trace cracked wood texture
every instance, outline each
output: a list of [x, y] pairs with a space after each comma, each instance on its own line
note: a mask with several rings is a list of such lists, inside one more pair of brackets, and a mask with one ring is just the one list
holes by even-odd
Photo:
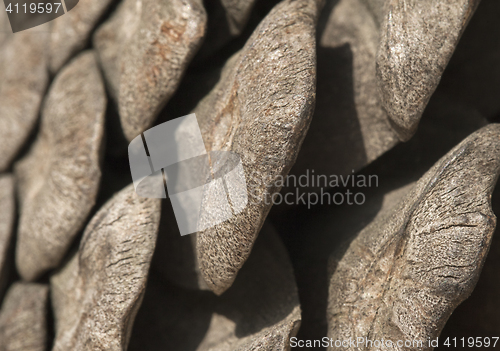
[[98, 29], [94, 37], [94, 45], [97, 49], [102, 67], [112, 95], [117, 103], [123, 131], [129, 141], [150, 127], [161, 110], [175, 92], [188, 65], [201, 44], [205, 34], [206, 14], [201, 0], [172, 0], [159, 2], [154, 0], [125, 0], [110, 19]]
[[0, 176], [0, 294], [2, 293], [5, 286], [8, 273], [9, 265], [8, 259], [9, 259], [11, 250], [13, 235], [13, 227], [16, 213], [15, 206], [16, 206], [14, 196], [14, 177], [11, 175], [5, 174]]
[[256, 177], [286, 175], [295, 161], [312, 116], [315, 94], [316, 59], [315, 54], [315, 26], [321, 5], [315, 1], [295, 1], [285, 0], [276, 6], [258, 26], [242, 50], [231, 58], [225, 66], [218, 84], [199, 104], [195, 110], [207, 150], [230, 150], [241, 156], [247, 184], [253, 182], [256, 189], [253, 195], [256, 200], [251, 200], [243, 211], [229, 220], [216, 226], [198, 233], [197, 247], [199, 264], [204, 278], [210, 288], [217, 294], [224, 292], [233, 282], [237, 273], [248, 257], [254, 242], [271, 206], [262, 202], [269, 189]]
[[117, 194], [102, 207], [87, 226], [78, 251], [73, 257], [58, 273], [51, 277], [52, 302], [55, 314], [56, 334], [53, 351], [76, 350], [101, 351], [126, 351], [136, 314], [141, 304], [147, 280], [150, 265], [156, 241], [160, 217], [161, 200], [139, 198], [131, 184]]
[[47, 336], [47, 327], [48, 295], [49, 289], [48, 285], [18, 282], [11, 286], [5, 298], [0, 311], [0, 351], [42, 351], [46, 350]]
[[[165, 350], [180, 351], [190, 350], [203, 351], [249, 351], [253, 350], [270, 351], [282, 351], [289, 350], [289, 339], [297, 334], [301, 319], [299, 299], [291, 263], [286, 250], [277, 233], [269, 223], [265, 223], [250, 257], [233, 285], [221, 296], [214, 296], [212, 292], [183, 289], [162, 281], [160, 276], [152, 276], [148, 285], [143, 304], [138, 314], [130, 345], [129, 351], [161, 351]], [[162, 255], [164, 251], [157, 251], [155, 255]], [[190, 241], [189, 237], [181, 237], [185, 241]]]
[[[319, 205], [309, 208], [305, 206], [296, 206], [289, 210], [279, 212], [274, 209], [270, 215], [271, 219], [282, 233], [286, 233], [285, 239], [291, 255], [300, 296], [302, 312], [302, 325], [298, 335], [299, 339], [308, 340], [320, 339], [327, 335], [327, 321], [326, 317], [328, 285], [329, 285], [328, 259], [333, 252], [345, 249], [348, 242], [373, 220], [376, 214], [397, 204], [408, 190], [393, 196], [392, 191], [417, 180], [451, 149], [471, 134], [487, 124], [485, 118], [472, 108], [443, 93], [443, 86], [439, 87], [431, 100], [416, 134], [409, 142], [400, 144], [360, 172], [363, 176], [378, 175], [379, 186], [364, 188], [348, 188], [354, 192], [362, 191], [366, 197], [366, 202], [361, 206], [352, 206], [345, 203], [339, 206]], [[330, 192], [345, 191], [341, 187]], [[461, 334], [454, 333], [449, 336], [454, 337]]]
[[[424, 347], [412, 349], [432, 350], [425, 342], [429, 338], [437, 337], [453, 310], [470, 295], [477, 281], [485, 259], [496, 223], [496, 218], [491, 209], [491, 195], [500, 171], [500, 125], [494, 124], [485, 127], [468, 137], [434, 165], [416, 184], [398, 205], [380, 215], [360, 232], [343, 255], [334, 254], [331, 260], [331, 277], [329, 291], [328, 320], [328, 336], [336, 340], [363, 337], [373, 340], [424, 340]], [[393, 349], [398, 349], [394, 343]]]
[[50, 56], [49, 67], [52, 73], [56, 73], [71, 57], [85, 48], [88, 42], [93, 30], [102, 16], [113, 2], [115, 0], [82, 0], [72, 9], [63, 16], [57, 18], [50, 22], [51, 28], [49, 48]]
[[[38, 32], [37, 27], [14, 34], [10, 33], [5, 35], [0, 50], [0, 172], [7, 169], [25, 142], [36, 123], [40, 108], [41, 102], [49, 80], [47, 67], [48, 61], [47, 46], [49, 34], [42, 29]], [[6, 13], [1, 15], [6, 17]]]
[[[496, 226], [491, 245], [478, 282], [473, 292], [469, 298], [460, 305], [457, 308], [450, 317], [440, 335], [440, 339], [445, 340], [446, 337], [455, 337], [459, 335], [474, 336], [498, 335], [500, 328], [500, 316], [498, 312], [500, 309], [500, 281], [498, 278], [498, 267], [500, 267], [500, 226]], [[494, 213], [500, 213], [500, 187], [497, 185], [492, 197], [492, 205]]]
[[[387, 0], [384, 5], [385, 13], [380, 26], [380, 41], [377, 57], [377, 75], [380, 97], [394, 130], [402, 141], [407, 141], [415, 132], [423, 112], [430, 98], [434, 92], [464, 30], [480, 1], [481, 0]], [[374, 0], [372, 8], [381, 8], [380, 0]]]
[[16, 252], [16, 264], [19, 272], [25, 280], [33, 280], [49, 269], [57, 267], [74, 238], [81, 228], [96, 200], [101, 174], [99, 163], [104, 129], [104, 118], [106, 107], [106, 98], [104, 88], [93, 52], [85, 52], [69, 63], [54, 80], [44, 104], [40, 132], [36, 141], [29, 152], [15, 167], [20, 203], [20, 219]]
[[[319, 174], [351, 174], [352, 170], [358, 171], [396, 145], [400, 139], [406, 141], [415, 132], [421, 116], [436, 87], [466, 25], [478, 2], [467, 2], [433, 1], [427, 2], [405, 1], [403, 6], [385, 9], [386, 0], [328, 0], [319, 23], [320, 39], [318, 47], [318, 91], [314, 118], [298, 159], [292, 173], [298, 176], [313, 168]], [[386, 16], [391, 16], [387, 23], [381, 25]], [[449, 12], [438, 10], [445, 7]], [[465, 84], [455, 83], [459, 87]], [[324, 162], [325, 157], [331, 161]]]

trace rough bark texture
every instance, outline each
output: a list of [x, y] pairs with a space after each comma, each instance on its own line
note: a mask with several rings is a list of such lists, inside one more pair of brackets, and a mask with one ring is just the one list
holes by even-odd
[[387, 112], [393, 127], [401, 140], [406, 141], [414, 134], [421, 116], [432, 94], [435, 90], [461, 36], [468, 22], [472, 16], [480, 0], [461, 0], [457, 1], [441, 0], [422, 1], [416, 0], [387, 0], [385, 7], [386, 13], [380, 27], [381, 35], [377, 58], [377, 78], [383, 105]]
[[8, 259], [10, 255], [14, 221], [16, 215], [14, 193], [14, 177], [11, 175], [0, 175], [0, 293], [2, 293], [5, 286], [8, 270]]
[[226, 222], [198, 233], [198, 258], [203, 275], [210, 288], [217, 294], [224, 292], [232, 283], [237, 273], [249, 255], [253, 244], [270, 208], [263, 200], [269, 190], [260, 177], [271, 177], [286, 174], [294, 163], [311, 119], [315, 95], [315, 25], [320, 5], [314, 1], [287, 1], [276, 6], [256, 29], [243, 49], [229, 60], [216, 87], [195, 109], [207, 150], [230, 150], [241, 156], [248, 188], [252, 192], [247, 207], [240, 213]]
[[[431, 350], [426, 340], [437, 337], [454, 308], [470, 295], [476, 283], [487, 253], [496, 222], [491, 206], [491, 195], [500, 171], [500, 124], [488, 126], [473, 134], [452, 150], [422, 177], [402, 201], [387, 213], [379, 214], [375, 220], [362, 230], [343, 255], [333, 255], [331, 269], [333, 273], [330, 283], [328, 316], [329, 322], [329, 336], [335, 340], [363, 337], [373, 340], [420, 340], [424, 342], [422, 349]], [[392, 349], [398, 349], [394, 343]]]
[[[302, 325], [298, 335], [300, 340], [319, 340], [326, 335], [328, 330], [326, 317], [329, 281], [328, 263], [331, 252], [342, 252], [351, 240], [380, 213], [396, 204], [406, 192], [402, 193], [400, 189], [417, 180], [445, 154], [472, 133], [487, 124], [487, 120], [471, 107], [462, 103], [444, 93], [441, 85], [431, 100], [416, 134], [409, 142], [399, 144], [357, 174], [367, 177], [374, 174], [378, 180], [369, 187], [339, 187], [323, 191], [332, 194], [339, 192], [344, 194], [348, 188], [352, 193], [364, 193], [366, 201], [360, 206], [349, 205], [345, 202], [341, 205], [316, 205], [309, 208], [305, 205], [295, 206], [286, 206], [286, 211], [279, 208], [284, 206], [275, 206], [270, 214], [270, 218], [280, 231], [286, 234], [285, 239], [291, 255], [300, 296], [302, 313]], [[453, 337], [461, 334], [454, 333]]]
[[25, 142], [37, 120], [42, 99], [48, 83], [48, 73], [47, 69], [48, 57], [47, 53], [48, 33], [31, 29], [19, 33], [7, 35], [2, 44], [0, 52], [0, 155], [0, 171], [6, 170]]
[[[141, 350], [156, 351], [164, 350], [231, 351], [269, 350], [278, 351], [289, 350], [289, 338], [295, 336], [300, 324], [300, 307], [292, 269], [286, 250], [273, 228], [267, 223], [255, 244], [254, 251], [233, 285], [226, 293], [218, 297], [209, 292], [185, 290], [163, 282], [153, 276], [146, 292], [143, 305], [138, 314], [130, 345], [129, 351]], [[158, 250], [155, 255], [164, 254]], [[189, 237], [181, 238], [188, 241]]]
[[52, 303], [54, 308], [56, 324], [56, 336], [53, 351], [77, 350], [102, 351], [126, 350], [137, 311], [142, 301], [157, 235], [161, 200], [139, 198], [131, 184], [113, 197], [93, 218], [86, 229], [77, 254], [55, 275], [51, 279]]
[[[315, 343], [297, 349], [313, 350], [326, 335], [335, 342], [363, 337], [375, 344], [354, 349], [398, 349], [397, 343], [379, 348], [375, 341], [423, 341], [412, 349], [431, 349], [426, 340], [440, 336], [437, 351], [450, 349], [443, 344], [446, 338], [477, 342], [500, 335], [499, 237], [491, 239], [500, 205], [500, 187], [491, 196], [500, 168], [500, 125], [483, 126], [500, 120], [500, 44], [498, 33], [500, 0], [323, 0], [310, 0], [64, 0], [70, 12], [46, 24], [12, 34], [8, 13], [0, 4], [0, 290], [0, 351], [28, 350], [197, 351], [291, 350], [290, 337]], [[231, 197], [234, 184], [224, 184], [234, 216], [229, 220], [190, 236], [181, 236], [170, 200], [140, 199], [131, 184], [127, 142], [148, 128], [195, 111], [208, 151], [232, 152], [240, 156], [245, 172], [248, 200], [245, 208]], [[198, 218], [216, 223], [224, 209], [213, 206], [223, 189], [209, 183]], [[30, 14], [13, 19], [17, 29], [49, 18]], [[312, 175], [340, 179], [336, 186], [311, 184]], [[366, 186], [344, 181], [346, 176], [377, 177]], [[209, 159], [215, 179], [224, 173], [218, 159]], [[362, 194], [363, 204], [348, 202], [347, 192]], [[287, 173], [295, 175], [296, 185], [281, 189]], [[194, 167], [179, 179], [200, 176]], [[35, 282], [19, 282], [14, 262], [22, 279]], [[297, 178], [306, 174], [306, 186]], [[281, 239], [269, 226], [277, 226]], [[281, 205], [272, 207], [274, 196]]]
[[28, 155], [16, 164], [20, 204], [20, 220], [16, 253], [16, 262], [19, 273], [26, 280], [36, 279], [45, 271], [58, 265], [84, 222], [95, 202], [101, 175], [99, 164], [104, 128], [104, 118], [106, 107], [106, 99], [103, 85], [93, 52], [86, 52], [77, 57], [66, 67], [60, 73], [53, 82], [43, 108], [40, 134]]
[[95, 34], [94, 43], [99, 53], [100, 60], [112, 93], [117, 103], [123, 130], [127, 139], [131, 140], [151, 126], [160, 111], [176, 90], [187, 66], [198, 49], [204, 36], [206, 23], [206, 15], [201, 0], [175, 0], [160, 2], [152, 0], [126, 0], [109, 21], [104, 24]]
[[[498, 267], [500, 267], [500, 226], [496, 226], [491, 245], [478, 282], [473, 292], [469, 298], [460, 305], [457, 308], [450, 317], [440, 335], [440, 339], [443, 340], [448, 337], [453, 338], [459, 335], [481, 336], [486, 337], [490, 335], [497, 335], [500, 329], [500, 315], [498, 312], [500, 309], [500, 281], [498, 278]], [[496, 186], [492, 199], [492, 206], [495, 214], [500, 214], [500, 187]]]
[[51, 27], [49, 53], [50, 51], [50, 59], [49, 66], [52, 73], [56, 73], [70, 58], [83, 49], [88, 43], [92, 31], [97, 24], [99, 20], [114, 0], [82, 0], [72, 9], [63, 16], [56, 19], [50, 23]]
[[46, 349], [47, 337], [47, 325], [48, 297], [49, 287], [43, 284], [25, 283], [18, 282], [12, 285], [7, 294], [0, 310], [0, 351], [15, 351], [19, 350], [28, 351], [43, 351]]

